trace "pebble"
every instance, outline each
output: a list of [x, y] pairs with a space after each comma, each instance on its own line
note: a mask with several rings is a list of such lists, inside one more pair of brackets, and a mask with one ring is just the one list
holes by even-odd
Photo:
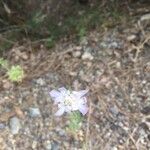
[[134, 40], [135, 38], [136, 40], [136, 36], [134, 35], [129, 35], [127, 38], [127, 39], [129, 42]]
[[15, 135], [16, 134], [18, 134], [21, 127], [20, 121], [17, 117], [13, 117], [12, 119], [11, 117], [9, 124], [11, 132], [11, 133]]
[[41, 113], [39, 108], [31, 108], [33, 107], [29, 108], [29, 113], [30, 117], [37, 117], [41, 116]]
[[119, 62], [117, 62], [116, 65], [117, 68], [120, 68], [121, 67], [121, 63]]
[[60, 128], [56, 128], [56, 133], [57, 131], [60, 136], [65, 136], [65, 131]]
[[112, 147], [112, 149], [110, 150], [118, 150], [118, 148], [116, 147]]
[[28, 56], [26, 52], [22, 52], [20, 56], [22, 59], [27, 60], [28, 58]]
[[46, 84], [44, 80], [45, 79], [40, 78], [36, 80], [36, 83], [40, 85], [40, 86], [44, 86]]
[[140, 20], [142, 21], [146, 20], [150, 20], [150, 13], [148, 14], [144, 14], [146, 15], [141, 16]]
[[75, 49], [79, 51], [83, 49], [82, 48], [81, 46], [76, 46]]
[[48, 150], [52, 150], [52, 146], [51, 141], [46, 141], [44, 144], [45, 149]]
[[118, 116], [119, 111], [117, 107], [115, 106], [114, 106], [110, 108], [111, 113], [116, 116], [117, 114]]
[[106, 51], [109, 56], [113, 55], [113, 50], [111, 49], [106, 49]]
[[79, 58], [81, 55], [81, 51], [76, 51], [74, 52], [73, 53], [73, 57], [75, 58]]
[[91, 53], [87, 52], [86, 52], [82, 55], [82, 59], [85, 60], [93, 60], [94, 58]]
[[37, 149], [37, 147], [38, 142], [37, 141], [33, 141], [32, 144], [32, 149], [36, 149], [35, 150]]
[[13, 86], [9, 81], [5, 80], [3, 80], [3, 88], [7, 90], [11, 88]]
[[117, 38], [116, 37], [116, 32], [114, 32], [110, 34], [105, 36], [102, 42], [100, 43], [100, 47], [104, 48], [105, 49], [122, 49], [124, 44], [122, 40]]
[[58, 143], [59, 142], [53, 142], [51, 146], [52, 146], [51, 150], [59, 150], [60, 149]]
[[110, 43], [109, 47], [112, 48], [118, 48], [119, 47], [117, 42], [113, 41], [115, 42]]
[[5, 127], [6, 126], [2, 123], [0, 123], [0, 129], [4, 129]]

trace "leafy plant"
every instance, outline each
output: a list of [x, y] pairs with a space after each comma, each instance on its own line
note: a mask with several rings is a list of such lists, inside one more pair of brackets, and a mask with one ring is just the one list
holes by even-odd
[[73, 132], [77, 132], [81, 127], [81, 124], [83, 119], [80, 112], [78, 111], [74, 112], [72, 112], [69, 117], [69, 122], [70, 120], [69, 125], [69, 130]]
[[18, 65], [17, 66], [13, 66], [9, 69], [7, 73], [10, 80], [13, 81], [19, 82], [22, 81], [22, 80], [24, 76], [24, 72], [22, 68]]
[[24, 70], [20, 67], [22, 66], [17, 65], [15, 66], [11, 66], [10, 68], [8, 61], [2, 58], [0, 58], [0, 66], [8, 71], [5, 73], [7, 74], [9, 79], [14, 82], [18, 82], [22, 81], [22, 80], [24, 77]]

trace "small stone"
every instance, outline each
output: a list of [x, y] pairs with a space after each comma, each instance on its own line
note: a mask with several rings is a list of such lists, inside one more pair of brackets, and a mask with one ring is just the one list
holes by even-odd
[[142, 113], [145, 115], [149, 115], [150, 113], [150, 106], [146, 106], [141, 110], [141, 114]]
[[117, 42], [113, 41], [115, 42], [110, 43], [109, 47], [110, 45], [110, 48], [118, 48], [119, 47]]
[[78, 58], [81, 56], [81, 52], [80, 51], [76, 51], [74, 52], [73, 53], [73, 57]]
[[10, 129], [12, 133], [12, 134], [16, 135], [14, 134], [18, 134], [21, 127], [20, 120], [16, 117], [12, 117], [14, 118], [11, 118], [9, 123]]
[[95, 58], [90, 54], [92, 53], [86, 52], [82, 55], [82, 59], [85, 60], [93, 60]]
[[107, 44], [105, 42], [101, 42], [100, 45], [102, 48], [107, 48]]
[[44, 80], [41, 78], [40, 78], [36, 80], [36, 83], [40, 85], [40, 86], [44, 86], [46, 84]]
[[70, 74], [68, 75], [73, 76], [77, 76], [77, 72], [74, 72], [72, 71], [68, 73]]
[[44, 141], [44, 146], [46, 150], [52, 150], [52, 146], [51, 141], [46, 141], [45, 143]]
[[13, 86], [9, 81], [5, 80], [3, 80], [3, 88], [5, 89], [9, 89]]
[[[68, 148], [70, 147], [68, 142], [63, 142], [64, 145], [66, 149], [70, 149]], [[74, 148], [74, 150], [75, 150], [75, 149]]]
[[87, 62], [86, 60], [85, 65], [87, 65], [87, 67], [91, 67], [92, 66], [92, 62], [88, 61]]
[[116, 65], [117, 68], [120, 68], [121, 67], [121, 63], [119, 62], [117, 62]]
[[51, 150], [59, 150], [60, 149], [58, 143], [59, 142], [54, 142], [53, 141]]
[[106, 49], [106, 51], [109, 56], [113, 55], [113, 50], [111, 49]]
[[110, 131], [109, 133], [108, 131], [105, 136], [107, 138], [109, 138], [111, 135]]
[[137, 38], [136, 37], [135, 35], [129, 35], [127, 38], [128, 41], [132, 41]]
[[147, 82], [148, 81], [144, 80], [143, 79], [142, 84], [146, 84]]
[[112, 149], [110, 150], [118, 150], [118, 148], [116, 147], [112, 147]]
[[22, 52], [21, 54], [21, 58], [25, 60], [29, 59], [28, 58], [28, 56], [26, 52]]
[[35, 150], [37, 149], [37, 143], [38, 145], [37, 141], [33, 141], [32, 145], [32, 149], [36, 149]]
[[3, 143], [4, 141], [2, 137], [0, 137], [0, 143]]
[[129, 128], [125, 126], [121, 127], [126, 131], [129, 131]]
[[65, 131], [60, 128], [56, 128], [56, 133], [57, 131], [60, 136], [65, 136]]
[[41, 116], [41, 112], [40, 112], [39, 108], [29, 108], [29, 113], [30, 117], [37, 117]]
[[0, 129], [4, 129], [5, 127], [6, 126], [2, 123], [0, 123]]
[[142, 21], [146, 20], [150, 20], [150, 13], [148, 14], [143, 15], [140, 19]]
[[119, 112], [118, 108], [115, 106], [114, 106], [110, 108], [111, 113], [115, 115], [116, 116]]
[[76, 46], [75, 49], [79, 51], [83, 48], [80, 46]]

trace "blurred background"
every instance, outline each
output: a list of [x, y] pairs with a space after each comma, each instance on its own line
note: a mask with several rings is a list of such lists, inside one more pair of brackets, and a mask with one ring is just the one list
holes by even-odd
[[[0, 49], [2, 53], [2, 51], [11, 47], [13, 43], [17, 42], [21, 42], [28, 39], [32, 41], [40, 40], [44, 42], [46, 46], [51, 47], [63, 36], [68, 37], [75, 36], [79, 38], [85, 35], [89, 31], [94, 29], [109, 28], [118, 24], [119, 22], [130, 18], [130, 14], [139, 9], [144, 7], [148, 7], [149, 2], [145, 0], [137, 0], [139, 1], [131, 0], [122, 1], [118, 0], [64, 0], [60, 1], [54, 0], [26, 0], [28, 1], [17, 0], [13, 1], [9, 0], [2, 0], [0, 3], [0, 26], [1, 40], [0, 38], [1, 45]], [[145, 13], [144, 11], [140, 13]]]

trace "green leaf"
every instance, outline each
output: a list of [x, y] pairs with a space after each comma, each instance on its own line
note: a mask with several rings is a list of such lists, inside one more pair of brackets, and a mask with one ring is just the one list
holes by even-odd
[[16, 66], [12, 66], [10, 70], [9, 69], [7, 73], [8, 75], [10, 80], [13, 81], [18, 82], [22, 81], [22, 80], [24, 76], [24, 72], [22, 68], [18, 65]]
[[69, 127], [70, 131], [75, 132], [79, 130], [81, 126], [82, 120], [83, 120], [81, 115], [79, 111], [75, 111], [77, 112], [72, 112], [69, 117], [69, 122], [70, 120], [69, 125]]

